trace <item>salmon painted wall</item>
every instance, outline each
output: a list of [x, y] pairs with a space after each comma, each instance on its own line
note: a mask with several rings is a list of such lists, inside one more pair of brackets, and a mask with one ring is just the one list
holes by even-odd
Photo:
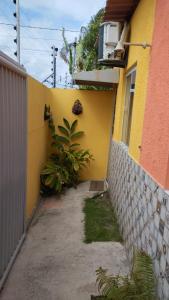
[[[50, 89], [48, 93], [48, 102], [50, 103], [56, 126], [57, 124], [62, 124], [63, 116], [70, 121], [77, 119], [79, 120], [77, 129], [85, 131], [85, 136], [78, 140], [82, 147], [86, 149], [90, 149], [95, 159], [90, 165], [88, 169], [83, 170], [81, 178], [87, 180], [89, 179], [96, 180], [106, 179], [109, 148], [110, 137], [112, 128], [112, 122], [113, 108], [115, 96], [113, 97], [113, 91], [94, 91], [74, 90], [54, 89]], [[72, 107], [74, 103], [78, 98], [81, 102], [83, 107], [83, 112], [81, 115], [77, 116], [72, 113]]]
[[[141, 144], [143, 123], [145, 106], [146, 95], [147, 87], [147, 82], [149, 66], [150, 55], [151, 51], [150, 48], [144, 49], [140, 47], [129, 46], [129, 54], [127, 68], [120, 71], [120, 81], [117, 92], [116, 107], [115, 125], [115, 129], [113, 138], [117, 141], [120, 141], [122, 137], [123, 113], [124, 112], [125, 94], [126, 75], [129, 70], [134, 66], [136, 66], [136, 84], [134, 100], [132, 119], [130, 139], [129, 148], [129, 153], [132, 157], [132, 158], [138, 162], [140, 157], [140, 152], [139, 147]], [[130, 27], [131, 32], [130, 35], [130, 42], [143, 42], [152, 43], [152, 37], [154, 24], [155, 8], [156, 0], [141, 0], [135, 12], [132, 17]]]
[[37, 205], [39, 199], [40, 183], [39, 176], [43, 165], [47, 158], [48, 142], [48, 130], [47, 125], [44, 121], [44, 108], [47, 98], [46, 94], [47, 94], [48, 89], [43, 85], [41, 83], [30, 77], [28, 77], [27, 87], [28, 93], [28, 118], [27, 141], [27, 191], [26, 214], [28, 220], [31, 217], [34, 210]]
[[157, 0], [154, 32], [151, 55], [150, 69], [146, 107], [143, 133], [141, 157], [140, 162], [145, 169], [153, 176], [155, 180], [165, 188], [169, 190], [169, 69], [168, 65], [169, 59], [169, 20], [168, 16], [169, 8], [169, 0]]

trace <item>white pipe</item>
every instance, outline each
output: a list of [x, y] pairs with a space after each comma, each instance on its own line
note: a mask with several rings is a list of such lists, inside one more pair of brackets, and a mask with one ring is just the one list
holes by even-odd
[[145, 50], [147, 47], [151, 47], [151, 45], [145, 42], [139, 43], [134, 43], [136, 42], [130, 43], [132, 42], [126, 42], [129, 30], [129, 24], [125, 23], [123, 29], [119, 42], [118, 42], [116, 47], [115, 50], [116, 53], [124, 53], [125, 51], [124, 46], [140, 46], [144, 48]]
[[148, 47], [152, 47], [150, 46], [152, 45], [145, 42], [141, 43], [137, 43], [123, 42], [123, 45], [130, 46], [140, 46], [144, 48], [144, 49]]

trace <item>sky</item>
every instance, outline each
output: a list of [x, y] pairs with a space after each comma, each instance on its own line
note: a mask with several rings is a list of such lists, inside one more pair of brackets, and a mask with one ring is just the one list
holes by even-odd
[[[51, 65], [52, 58], [51, 56], [52, 50], [51, 48], [53, 44], [60, 49], [62, 48], [63, 44], [62, 33], [61, 29], [65, 27], [65, 34], [68, 42], [72, 42], [79, 37], [79, 33], [81, 26], [86, 26], [90, 20], [92, 16], [96, 14], [99, 9], [105, 6], [106, 0], [28, 0], [20, 0], [20, 9], [21, 25], [38, 26], [42, 27], [57, 28], [61, 30], [51, 30], [53, 31], [39, 29], [21, 28], [21, 63], [26, 69], [29, 74], [40, 81], [42, 81], [51, 74], [52, 63]], [[0, 24], [0, 50], [16, 60], [14, 53], [16, 50], [16, 45], [13, 41], [16, 36], [16, 32], [13, 28], [13, 26], [8, 26]], [[12, 15], [15, 11], [15, 5], [13, 4], [13, 0], [0, 0], [0, 23], [9, 23], [16, 24], [16, 18]], [[57, 80], [58, 86], [62, 87], [65, 83], [66, 71], [68, 74], [68, 67], [60, 57], [58, 53], [57, 60]]]

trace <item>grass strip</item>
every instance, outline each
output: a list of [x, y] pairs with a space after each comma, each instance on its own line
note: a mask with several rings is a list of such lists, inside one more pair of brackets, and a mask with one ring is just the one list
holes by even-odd
[[97, 197], [89, 198], [85, 199], [85, 203], [83, 211], [85, 215], [85, 237], [84, 242], [87, 243], [95, 242], [100, 241], [111, 241], [122, 242], [122, 239], [120, 234], [118, 225], [116, 217], [110, 201], [105, 195], [103, 197], [99, 196]]

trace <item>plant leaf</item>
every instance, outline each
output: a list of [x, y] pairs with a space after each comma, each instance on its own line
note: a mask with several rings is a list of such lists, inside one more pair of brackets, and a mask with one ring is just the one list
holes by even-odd
[[76, 143], [72, 144], [71, 143], [70, 148], [81, 146], [79, 145], [81, 144]]
[[67, 119], [63, 118], [63, 121], [65, 125], [67, 128], [68, 129], [70, 130], [70, 125]]
[[51, 169], [51, 170], [55, 168], [55, 165], [53, 161], [51, 160], [47, 161], [47, 162], [45, 166], [45, 168], [47, 168]]
[[71, 134], [73, 134], [78, 123], [78, 120], [76, 120], [72, 123], [71, 128]]
[[52, 173], [52, 169], [50, 168], [46, 168], [41, 171], [41, 175], [48, 175]]
[[48, 187], [49, 186], [52, 184], [54, 176], [53, 178], [53, 175], [49, 175], [45, 181], [45, 183]]
[[62, 133], [68, 137], [69, 137], [69, 133], [67, 129], [66, 128], [62, 126], [58, 126], [58, 128]]
[[76, 132], [71, 135], [71, 139], [81, 138], [80, 137], [85, 133], [82, 131], [78, 131], [80, 132]]
[[62, 145], [57, 141], [58, 142], [53, 142], [52, 141], [51, 146], [59, 150], [63, 150], [64, 149], [63, 145]]
[[96, 269], [98, 289], [102, 296], [106, 296], [106, 299], [117, 300], [125, 299], [126, 300], [132, 299], [139, 300], [143, 299], [154, 300], [156, 299], [155, 294], [155, 279], [153, 270], [153, 266], [152, 259], [145, 253], [137, 249], [134, 256], [134, 262], [133, 269], [130, 276], [122, 276], [118, 275], [114, 276], [107, 275], [107, 270], [100, 268], [97, 271]]
[[73, 167], [75, 171], [78, 171], [79, 169], [79, 164], [76, 162], [74, 162], [74, 166]]
[[55, 136], [56, 141], [61, 142], [59, 143], [69, 144], [70, 142], [69, 138], [67, 137], [56, 135], [58, 136]]

